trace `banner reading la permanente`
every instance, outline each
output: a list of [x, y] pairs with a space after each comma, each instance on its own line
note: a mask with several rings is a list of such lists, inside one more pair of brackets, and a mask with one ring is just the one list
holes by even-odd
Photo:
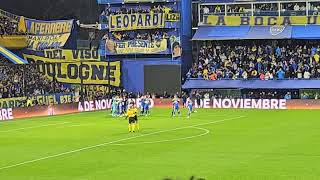
[[166, 51], [168, 47], [167, 46], [167, 42], [166, 38], [158, 41], [141, 40], [123, 41], [117, 41], [107, 40], [106, 42], [106, 46], [105, 46], [107, 54], [151, 54], [160, 53]]
[[203, 21], [199, 23], [201, 24], [199, 25], [214, 26], [238, 26], [242, 25], [259, 26], [263, 26], [282, 25], [297, 25], [316, 24], [320, 24], [320, 17], [318, 16], [264, 16], [225, 16], [207, 15], [203, 15]]
[[120, 61], [110, 62], [110, 67], [108, 62], [98, 62], [88, 61], [84, 62], [55, 60], [39, 56], [23, 54], [24, 58], [29, 62], [36, 62], [38, 71], [43, 75], [49, 78], [55, 77], [58, 81], [64, 83], [79, 84], [83, 81], [83, 84], [107, 84], [110, 80], [110, 85], [115, 86], [120, 86], [120, 79], [121, 75], [120, 66]]
[[163, 13], [149, 13], [145, 14], [126, 14], [112, 15], [108, 18], [110, 18], [109, 23], [109, 32], [116, 31], [134, 30], [139, 29], [151, 29], [164, 28], [165, 26], [165, 14]]
[[26, 21], [27, 39], [28, 49], [36, 50], [53, 49], [62, 48], [65, 44], [69, 38], [70, 35], [73, 28], [73, 20], [50, 21], [43, 21], [28, 19], [24, 20]]

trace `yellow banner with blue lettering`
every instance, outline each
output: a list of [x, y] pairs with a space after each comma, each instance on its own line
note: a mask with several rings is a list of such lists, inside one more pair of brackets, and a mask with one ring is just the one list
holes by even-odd
[[71, 33], [73, 29], [73, 20], [50, 21], [41, 21], [29, 19], [26, 19], [25, 22], [26, 22], [27, 42], [27, 48], [33, 50], [55, 49], [63, 47], [69, 38]]
[[263, 26], [284, 25], [319, 25], [320, 23], [320, 16], [224, 16], [208, 15], [204, 15], [203, 18], [202, 22], [200, 22], [200, 25], [213, 26], [238, 26], [242, 25], [255, 26]]
[[[28, 97], [33, 101], [37, 101], [38, 103], [39, 104], [44, 105], [57, 104], [70, 103], [74, 102], [75, 95], [73, 95], [75, 94], [71, 92], [69, 93], [59, 93], [43, 95], [39, 95]], [[5, 108], [11, 108], [26, 107], [27, 105], [27, 97], [23, 96], [24, 97], [5, 98], [1, 98], [0, 101], [0, 109]], [[33, 103], [29, 104], [32, 105], [36, 105]]]
[[107, 85], [110, 81], [110, 85], [118, 87], [120, 83], [121, 72], [120, 61], [116, 61], [108, 63], [109, 62], [95, 61], [85, 61], [81, 62], [72, 60], [67, 60], [63, 61], [55, 59], [50, 59], [45, 57], [23, 54], [24, 58], [29, 62], [33, 62], [36, 66], [38, 71], [43, 75], [51, 79], [54, 77], [58, 82], [76, 84], [81, 84], [79, 83], [88, 84], [103, 84]]
[[107, 40], [105, 45], [106, 51], [108, 55], [117, 54], [147, 54], [166, 53], [166, 51], [168, 51], [167, 43], [167, 39], [163, 39], [161, 40], [152, 41], [146, 40], [142, 40], [122, 41], [117, 41]]
[[47, 49], [45, 50], [44, 51], [44, 57], [51, 59], [67, 61], [100, 61], [101, 59], [100, 54], [98, 50], [75, 50], [57, 49]]
[[111, 15], [109, 21], [109, 30], [110, 32], [115, 31], [124, 31], [128, 30], [145, 29], [151, 29], [164, 28], [165, 26], [165, 14], [163, 13], [147, 13], [141, 14], [143, 13], [139, 14], [127, 14]]
[[167, 13], [166, 16], [166, 20], [164, 21], [172, 22], [176, 22], [180, 21], [180, 13]]

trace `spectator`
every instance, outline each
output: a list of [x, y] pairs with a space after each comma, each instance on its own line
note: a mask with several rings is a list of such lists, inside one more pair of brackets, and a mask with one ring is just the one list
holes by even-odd
[[309, 71], [305, 71], [303, 76], [305, 80], [306, 79], [310, 79], [310, 75], [311, 75]]
[[263, 72], [261, 72], [260, 75], [259, 79], [260, 77], [260, 80], [265, 80], [265, 76]]
[[299, 11], [300, 9], [299, 5], [296, 3], [294, 6], [294, 11]]
[[313, 57], [316, 63], [319, 63], [320, 56], [319, 56], [318, 52], [316, 52]]
[[292, 98], [291, 95], [291, 93], [289, 92], [285, 95], [284, 99], [289, 100]]
[[206, 6], [204, 6], [203, 11], [204, 14], [209, 14], [210, 12], [209, 8]]
[[284, 79], [285, 75], [285, 73], [282, 69], [281, 67], [277, 72], [277, 78], [281, 80], [282, 79]]

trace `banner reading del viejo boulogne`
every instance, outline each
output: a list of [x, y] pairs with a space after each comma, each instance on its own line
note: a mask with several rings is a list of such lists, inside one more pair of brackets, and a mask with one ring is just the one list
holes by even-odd
[[121, 75], [120, 66], [120, 61], [110, 62], [110, 67], [108, 62], [88, 61], [81, 62], [77, 61], [57, 60], [49, 59], [44, 57], [24, 54], [24, 58], [29, 62], [36, 62], [37, 70], [42, 74], [49, 78], [55, 77], [58, 82], [67, 83], [80, 84], [82, 80], [83, 84], [107, 84], [110, 80], [110, 85], [115, 86], [120, 86], [120, 79]]
[[54, 49], [63, 47], [69, 38], [71, 33], [73, 29], [73, 20], [50, 21], [43, 21], [28, 19], [25, 20], [26, 23], [27, 37], [27, 48], [33, 50]]

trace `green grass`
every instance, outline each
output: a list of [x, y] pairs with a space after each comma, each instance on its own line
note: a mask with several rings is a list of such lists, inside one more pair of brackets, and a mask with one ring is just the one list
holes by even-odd
[[193, 176], [210, 180], [301, 180], [315, 180], [320, 178], [320, 111], [304, 110], [284, 110], [280, 111], [252, 110], [224, 110], [202, 109], [192, 115], [191, 119], [186, 119], [186, 110], [182, 112], [182, 117], [169, 118], [170, 109], [153, 109], [151, 117], [140, 117], [141, 132], [128, 134], [127, 129], [127, 121], [122, 118], [112, 118], [105, 112], [84, 113], [71, 115], [28, 119], [0, 123], [0, 180], [126, 180], [161, 180], [165, 178], [170, 178], [176, 180], [186, 180]]

